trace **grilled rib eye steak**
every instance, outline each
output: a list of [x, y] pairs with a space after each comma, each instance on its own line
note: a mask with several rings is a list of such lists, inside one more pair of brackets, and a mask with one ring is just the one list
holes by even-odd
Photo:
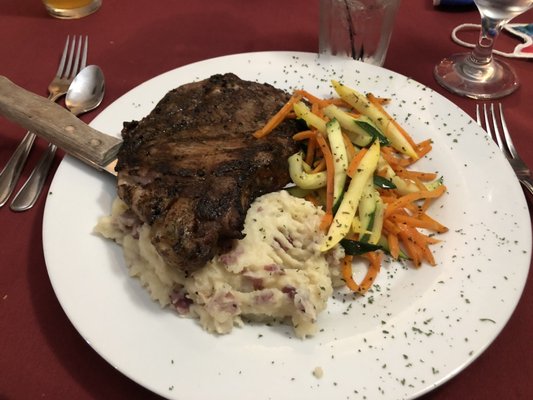
[[118, 195], [142, 221], [151, 225], [151, 240], [158, 252], [169, 265], [189, 272], [201, 267], [216, 254], [229, 248], [233, 239], [241, 238], [245, 216], [250, 204], [260, 195], [280, 189], [290, 181], [286, 159], [298, 149], [291, 136], [298, 131], [297, 121], [287, 119], [267, 138], [257, 139], [251, 134], [264, 125], [269, 118], [279, 110], [289, 97], [287, 93], [272, 86], [242, 80], [232, 73], [213, 76], [203, 81], [186, 84], [168, 92], [149, 115], [139, 121], [125, 122], [122, 134], [124, 142], [118, 155]]

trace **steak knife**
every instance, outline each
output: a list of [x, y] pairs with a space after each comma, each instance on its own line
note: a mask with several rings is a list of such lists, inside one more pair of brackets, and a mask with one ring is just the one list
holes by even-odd
[[116, 157], [122, 143], [119, 139], [96, 130], [86, 124], [67, 110], [56, 103], [36, 94], [19, 87], [4, 76], [0, 76], [0, 115], [23, 127], [55, 145], [71, 155], [94, 168], [116, 175], [115, 166], [117, 161]]

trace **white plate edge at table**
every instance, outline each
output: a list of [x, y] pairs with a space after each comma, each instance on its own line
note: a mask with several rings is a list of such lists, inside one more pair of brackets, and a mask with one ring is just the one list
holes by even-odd
[[[266, 81], [282, 88], [304, 85], [307, 90], [323, 96], [329, 79], [335, 78], [362, 90], [375, 90], [375, 94], [393, 97], [389, 108], [419, 141], [434, 135], [433, 160], [422, 163], [422, 169], [438, 166], [443, 174], [450, 193], [435, 210], [451, 231], [443, 237], [447, 244], [436, 252], [438, 267], [425, 266], [416, 271], [393, 264], [384, 268], [377, 282], [381, 290], [354, 302], [348, 311], [342, 302], [333, 302], [319, 322], [325, 331], [306, 341], [286, 337], [288, 330], [258, 326], [242, 328], [227, 336], [214, 337], [202, 332], [192, 320], [182, 319], [152, 303], [136, 281], [127, 276], [119, 247], [90, 233], [97, 219], [108, 212], [113, 195], [113, 178], [96, 172], [68, 157], [61, 164], [52, 183], [43, 221], [43, 243], [48, 271], [55, 293], [73, 325], [100, 355], [130, 378], [159, 394], [171, 398], [201, 399], [216, 393], [223, 397], [292, 398], [318, 398], [341, 395], [345, 398], [413, 398], [446, 381], [466, 367], [494, 340], [512, 314], [525, 284], [531, 253], [531, 230], [524, 196], [508, 165], [497, 148], [467, 115], [439, 94], [412, 80], [387, 70], [347, 60], [317, 58], [313, 53], [263, 52], [221, 57], [178, 68], [150, 80], [127, 93], [102, 112], [90, 125], [103, 131], [118, 136], [123, 120], [138, 119], [147, 114], [168, 90], [181, 84], [221, 72], [234, 72], [244, 79]], [[504, 270], [495, 266], [500, 261], [502, 249], [506, 254], [506, 261], [515, 261], [519, 270]], [[471, 176], [487, 166], [495, 168], [491, 175]], [[323, 369], [325, 377], [318, 379], [311, 374], [315, 366]], [[234, 384], [239, 384], [238, 394], [231, 390]], [[258, 384], [268, 389], [257, 392]]]

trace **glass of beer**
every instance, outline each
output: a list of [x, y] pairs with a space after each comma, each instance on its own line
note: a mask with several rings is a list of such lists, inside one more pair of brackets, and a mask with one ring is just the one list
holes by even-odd
[[102, 4], [102, 0], [42, 0], [49, 14], [54, 17], [64, 19], [74, 19], [86, 16], [98, 10]]

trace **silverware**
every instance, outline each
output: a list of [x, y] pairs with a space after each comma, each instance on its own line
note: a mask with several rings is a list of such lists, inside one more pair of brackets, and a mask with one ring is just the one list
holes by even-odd
[[43, 97], [19, 87], [4, 76], [0, 76], [0, 115], [22, 126], [38, 135], [94, 168], [116, 175], [114, 168], [114, 163], [122, 143], [121, 139], [98, 131], [86, 124], [63, 107]]
[[[490, 103], [490, 109], [487, 108], [487, 104], [483, 104], [484, 124], [484, 128], [489, 135], [494, 139], [505, 156], [511, 165], [520, 183], [533, 195], [533, 182], [531, 178], [531, 173], [529, 168], [519, 156], [513, 143], [505, 120], [501, 103], [499, 103], [499, 115], [500, 125], [503, 132], [503, 137], [500, 133], [494, 103]], [[480, 112], [480, 107], [478, 103], [476, 106], [476, 118], [479, 125], [483, 127]]]
[[[6, 203], [14, 189], [35, 139], [36, 135], [32, 132], [28, 131], [9, 160], [6, 165], [0, 173], [0, 207]], [[80, 36], [78, 47], [78, 54], [76, 57], [74, 68], [72, 64], [74, 57], [76, 40], [75, 36], [71, 41], [68, 35], [57, 72], [48, 87], [49, 96], [47, 97], [52, 101], [57, 101], [61, 96], [65, 95], [70, 84], [77, 72], [79, 61], [79, 55], [81, 43], [81, 38]]]
[[[33, 207], [41, 192], [55, 155], [57, 148], [54, 144], [49, 143], [48, 147], [24, 184], [13, 199], [10, 205], [11, 210], [19, 212], [28, 210]], [[65, 104], [74, 115], [78, 115], [89, 110], [79, 108], [73, 109], [70, 107], [69, 98], [72, 88], [79, 76], [85, 68], [87, 59], [88, 43], [88, 39], [86, 35], [83, 47], [83, 53], [80, 54], [81, 50], [82, 41], [80, 36], [78, 44], [76, 56], [72, 70], [68, 78], [71, 82], [68, 86], [67, 95]], [[79, 93], [79, 83], [75, 91]], [[85, 88], [89, 91], [94, 88]], [[72, 44], [75, 45], [75, 37]], [[96, 104], [99, 105], [102, 99]]]

